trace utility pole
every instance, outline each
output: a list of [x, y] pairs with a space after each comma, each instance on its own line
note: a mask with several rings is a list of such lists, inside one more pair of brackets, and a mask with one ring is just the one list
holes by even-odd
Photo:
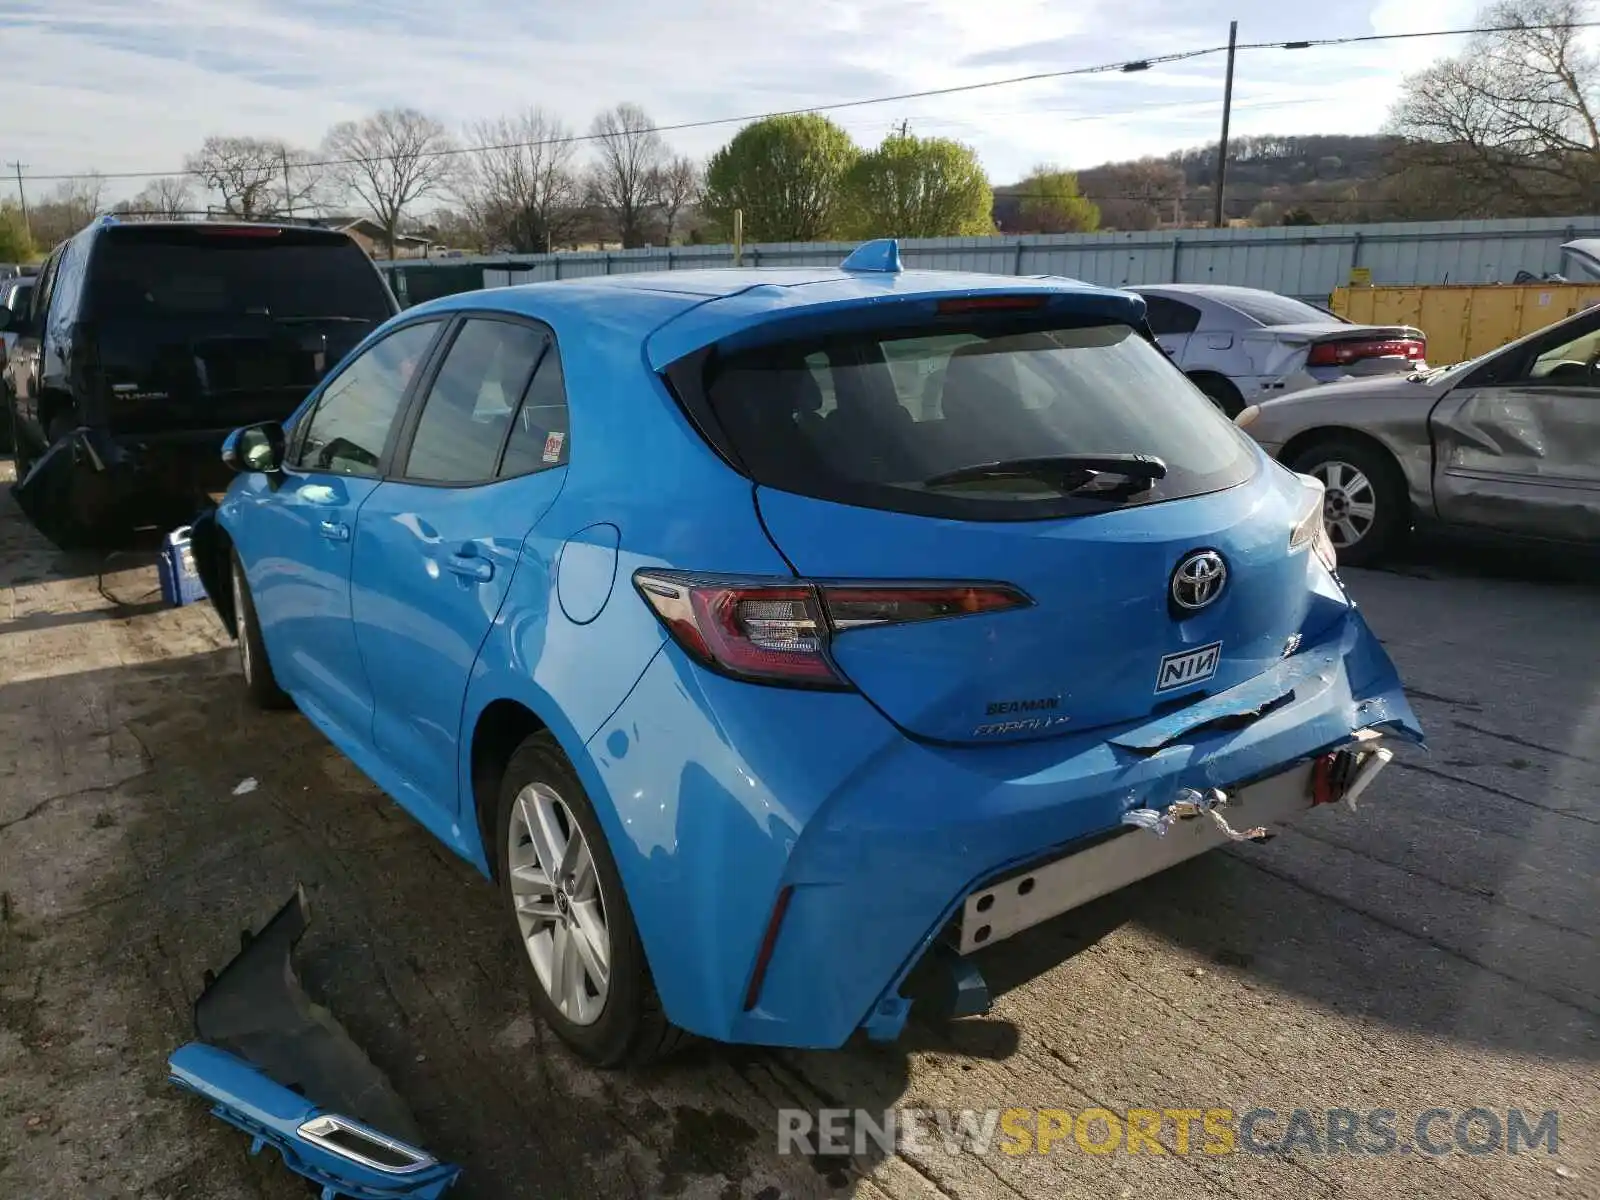
[[286, 147], [281, 147], [280, 152], [281, 162], [285, 188], [285, 202], [286, 216], [293, 218], [293, 208], [292, 193], [290, 183], [289, 165]]
[[16, 162], [6, 164], [15, 169], [22, 217], [25, 231], [31, 239], [31, 231], [22, 172], [26, 168], [27, 164]]
[[1229, 148], [1229, 132], [1238, 22], [1230, 22], [1227, 56], [1223, 114], [1215, 181], [1214, 227], [1221, 228], [1224, 224], [1224, 206], [1227, 164]]

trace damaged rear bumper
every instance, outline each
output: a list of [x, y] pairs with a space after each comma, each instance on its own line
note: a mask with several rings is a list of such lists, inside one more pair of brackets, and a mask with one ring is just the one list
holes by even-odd
[[192, 511], [206, 495], [222, 491], [230, 476], [218, 453], [223, 433], [214, 431], [185, 432], [180, 435], [122, 438], [98, 426], [85, 424], [56, 439], [13, 486], [13, 495], [24, 512], [41, 526], [68, 521], [78, 530], [99, 530], [126, 524], [164, 504], [174, 510]]
[[[948, 961], [952, 928], [975, 898], [1021, 872], [1120, 836], [1137, 862], [1093, 891], [1098, 895], [1171, 865], [1160, 858], [1191, 837], [1197, 854], [1229, 839], [1207, 814], [1160, 835], [1123, 824], [1132, 810], [1159, 816], [1177, 801], [1223, 793], [1241, 803], [1219, 812], [1233, 827], [1275, 823], [1252, 814], [1266, 793], [1250, 790], [1280, 776], [1287, 809], [1311, 807], [1304, 785], [1319, 758], [1373, 739], [1419, 743], [1423, 737], [1387, 654], [1353, 607], [1273, 670], [1186, 708], [1129, 726], [997, 746], [944, 746], [910, 739], [854, 694], [773, 695], [759, 712], [748, 704], [746, 686], [702, 671], [667, 646], [616, 713], [588, 740], [590, 784], [616, 807], [600, 806], [664, 1007], [673, 1022], [703, 1036], [730, 1042], [833, 1049], [863, 1028], [874, 1038], [897, 1037], [911, 1008], [900, 987], [932, 950]], [[958, 972], [944, 992], [969, 997], [981, 990]], [[1062, 896], [1074, 907], [1092, 896]]]

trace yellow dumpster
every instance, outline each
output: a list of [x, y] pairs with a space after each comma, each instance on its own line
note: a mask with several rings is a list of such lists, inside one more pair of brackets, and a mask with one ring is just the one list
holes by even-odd
[[1360, 286], [1336, 288], [1329, 305], [1336, 314], [1358, 323], [1411, 325], [1424, 331], [1428, 340], [1426, 359], [1431, 366], [1446, 365], [1476, 357], [1600, 302], [1600, 285], [1534, 283], [1511, 285]]

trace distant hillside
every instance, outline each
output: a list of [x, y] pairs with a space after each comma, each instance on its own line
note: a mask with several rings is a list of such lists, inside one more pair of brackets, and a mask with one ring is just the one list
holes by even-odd
[[[1287, 215], [1302, 221], [1307, 215], [1318, 223], [1404, 219], [1413, 205], [1390, 186], [1399, 139], [1385, 136], [1346, 135], [1266, 136], [1231, 138], [1226, 198], [1226, 218], [1279, 225]], [[1209, 222], [1213, 212], [1217, 143], [1161, 156], [1106, 164], [1077, 172], [1080, 190], [1101, 208], [1103, 228], [1139, 230]], [[1021, 187], [1013, 185], [995, 188], [995, 216], [1001, 230], [1023, 232]]]

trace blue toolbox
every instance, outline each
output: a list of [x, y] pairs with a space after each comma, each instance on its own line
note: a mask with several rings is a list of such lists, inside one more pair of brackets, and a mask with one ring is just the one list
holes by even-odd
[[206, 598], [207, 594], [196, 569], [190, 546], [190, 526], [184, 526], [167, 534], [163, 539], [158, 564], [160, 587], [164, 601], [171, 606], [184, 606]]

